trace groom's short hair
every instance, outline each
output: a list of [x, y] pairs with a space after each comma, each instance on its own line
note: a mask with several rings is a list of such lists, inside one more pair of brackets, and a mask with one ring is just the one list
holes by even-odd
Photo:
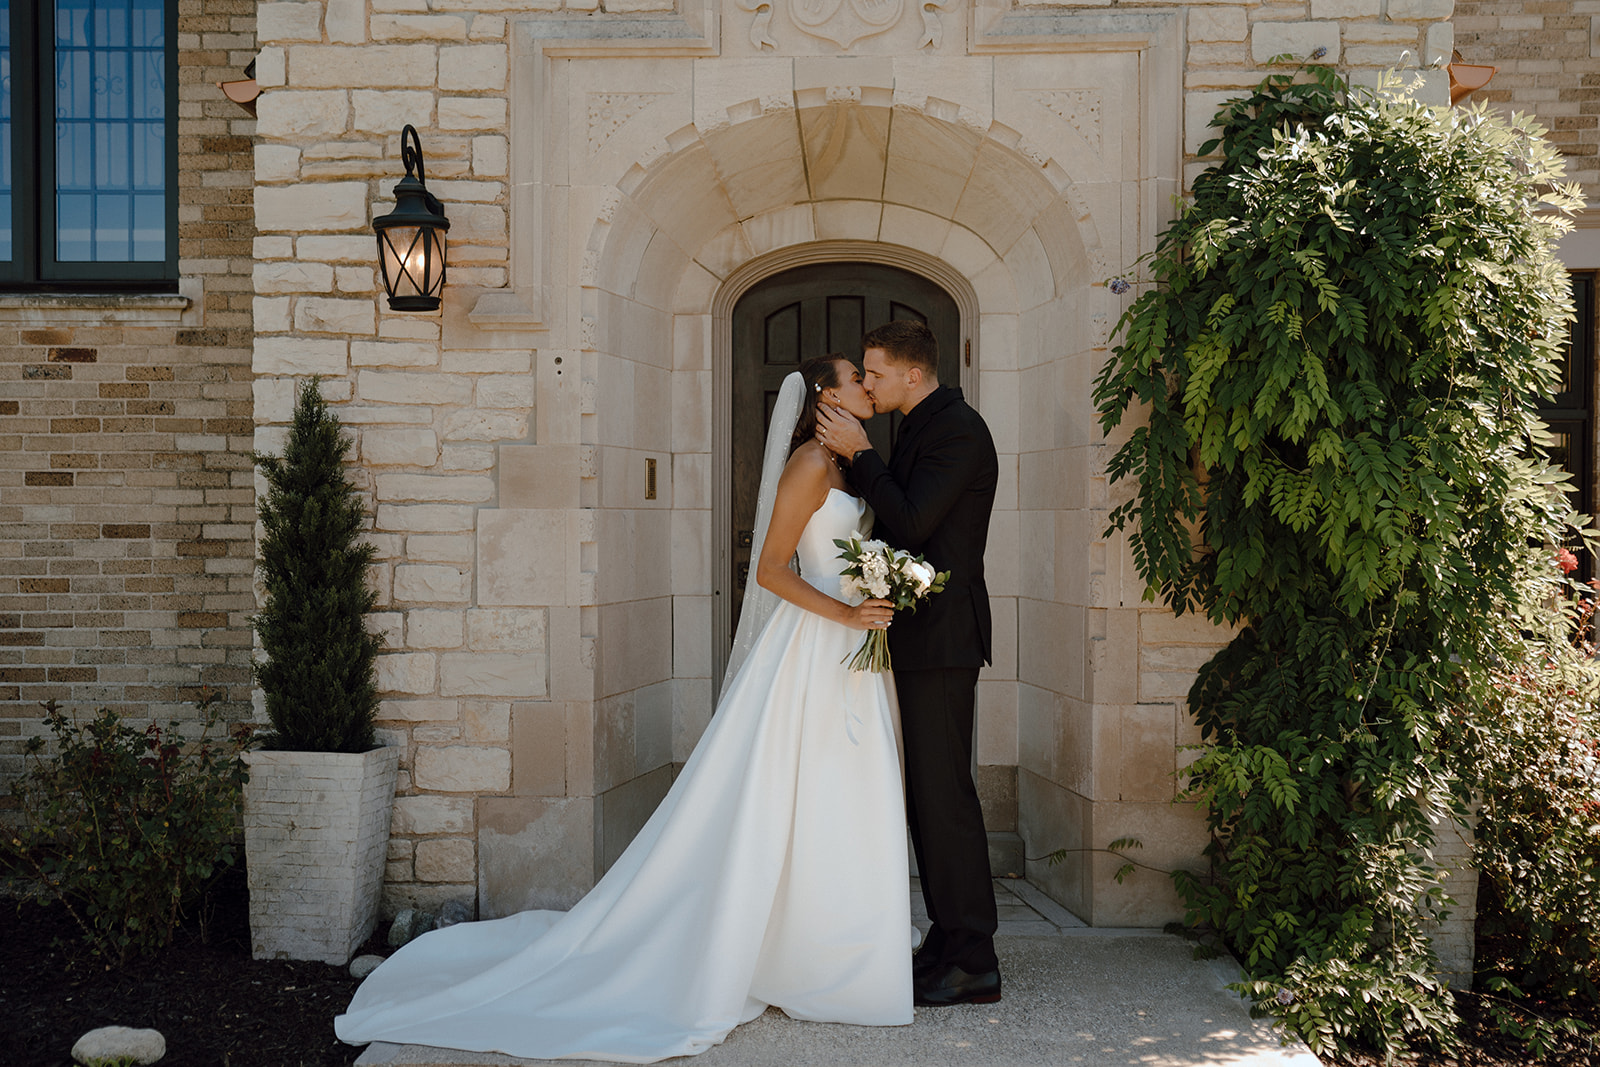
[[867, 333], [863, 339], [863, 350], [875, 348], [881, 349], [892, 363], [909, 363], [921, 368], [926, 376], [937, 379], [938, 363], [938, 351], [937, 342], [931, 330], [923, 323], [912, 320], [896, 320], [877, 327]]

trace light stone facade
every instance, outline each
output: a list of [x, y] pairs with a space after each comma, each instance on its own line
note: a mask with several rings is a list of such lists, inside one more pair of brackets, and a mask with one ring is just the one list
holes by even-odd
[[[315, 372], [358, 443], [358, 478], [370, 496], [384, 634], [382, 732], [403, 753], [385, 890], [386, 909], [476, 895], [482, 915], [572, 903], [617, 856], [664, 793], [710, 717], [727, 642], [732, 307], [753, 284], [790, 266], [860, 260], [907, 268], [940, 284], [960, 307], [964, 386], [993, 429], [1003, 471], [987, 560], [995, 621], [995, 662], [980, 679], [977, 760], [992, 830], [1020, 832], [1029, 857], [1069, 848], [1067, 863], [1028, 862], [1027, 874], [1094, 925], [1155, 925], [1181, 915], [1170, 882], [1145, 872], [1118, 886], [1106, 843], [1133, 835], [1152, 867], [1198, 864], [1205, 831], [1198, 812], [1172, 804], [1185, 744], [1199, 741], [1183, 702], [1194, 675], [1225, 635], [1146, 602], [1124, 537], [1106, 535], [1106, 515], [1128, 489], [1106, 485], [1104, 463], [1121, 438], [1100, 434], [1089, 391], [1127, 302], [1105, 286], [1150, 249], [1192, 175], [1216, 105], [1261, 80], [1272, 57], [1317, 50], [1360, 79], [1448, 45], [1450, 0], [1361, 0], [1191, 5], [731, 0], [309, 0], [259, 5], [255, 356], [256, 446], [276, 449], [291, 411], [294, 378]], [[390, 313], [378, 293], [369, 220], [388, 209], [404, 123], [420, 129], [429, 182], [450, 215], [450, 277], [438, 315]], [[1426, 93], [1443, 100], [1443, 72], [1428, 70]]]

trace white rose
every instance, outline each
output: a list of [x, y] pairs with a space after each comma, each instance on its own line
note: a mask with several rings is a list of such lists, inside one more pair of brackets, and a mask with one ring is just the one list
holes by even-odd
[[889, 588], [887, 582], [881, 578], [870, 581], [867, 587], [870, 594], [873, 598], [882, 599], [886, 599], [889, 594]]
[[861, 548], [863, 553], [883, 553], [890, 547], [883, 541], [874, 539], [861, 542]]
[[852, 600], [861, 593], [861, 588], [858, 582], [853, 576], [846, 574], [840, 576], [840, 589], [841, 597], [847, 601]]
[[913, 561], [907, 565], [906, 569], [915, 582], [917, 591], [919, 595], [928, 591], [935, 576], [935, 572], [930, 565]]

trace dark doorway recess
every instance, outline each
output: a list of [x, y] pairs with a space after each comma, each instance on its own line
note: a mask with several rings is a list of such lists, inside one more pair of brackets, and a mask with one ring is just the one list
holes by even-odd
[[[889, 321], [911, 319], [928, 324], [940, 345], [940, 382], [953, 385], [961, 382], [960, 317], [955, 300], [937, 284], [910, 271], [882, 264], [842, 262], [810, 265], [780, 272], [756, 284], [739, 299], [732, 316], [732, 491], [730, 571], [717, 583], [731, 598], [730, 638], [735, 631], [749, 569], [752, 529], [760, 479], [762, 452], [772, 409], [784, 378], [808, 358], [838, 351], [859, 365], [862, 356], [861, 337], [868, 330]], [[867, 428], [876, 448], [887, 457], [901, 416], [895, 413], [875, 418]]]

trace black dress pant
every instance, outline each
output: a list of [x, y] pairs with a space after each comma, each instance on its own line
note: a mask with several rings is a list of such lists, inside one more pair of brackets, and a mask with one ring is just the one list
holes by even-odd
[[971, 769], [976, 686], [979, 672], [975, 669], [895, 670], [905, 750], [908, 820], [926, 908], [932, 927], [922, 950], [935, 952], [940, 964], [954, 964], [975, 975], [997, 969], [993, 938], [998, 922], [988, 857], [987, 835]]

